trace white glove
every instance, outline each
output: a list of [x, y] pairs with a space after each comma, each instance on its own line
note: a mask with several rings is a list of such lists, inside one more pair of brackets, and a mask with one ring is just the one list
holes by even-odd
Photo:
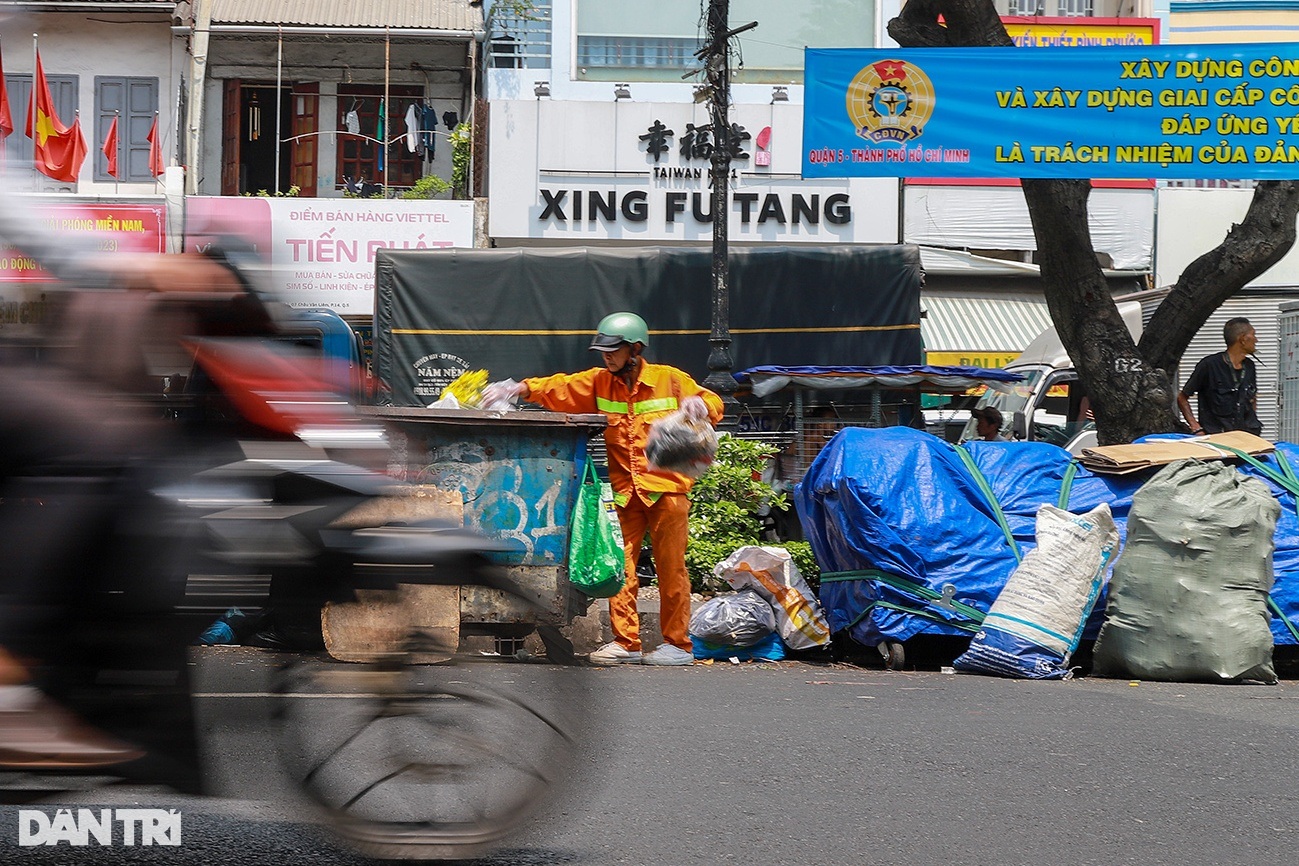
[[701, 396], [695, 395], [684, 399], [680, 405], [680, 409], [685, 416], [694, 421], [706, 421], [709, 417], [709, 410], [707, 404]]
[[507, 411], [513, 408], [517, 401], [528, 389], [524, 384], [511, 379], [507, 379], [489, 384], [483, 388], [480, 407], [490, 411]]

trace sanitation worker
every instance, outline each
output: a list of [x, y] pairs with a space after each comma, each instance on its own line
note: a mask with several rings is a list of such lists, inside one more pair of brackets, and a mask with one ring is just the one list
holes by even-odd
[[[603, 366], [572, 374], [561, 374], [493, 384], [491, 397], [514, 395], [556, 412], [605, 414], [608, 424], [605, 435], [609, 472], [624, 542], [627, 580], [622, 591], [610, 599], [610, 618], [614, 640], [590, 654], [589, 660], [596, 664], [690, 665], [693, 660], [688, 631], [690, 612], [690, 584], [685, 565], [690, 478], [681, 474], [650, 469], [644, 450], [652, 423], [677, 409], [693, 409], [716, 425], [724, 414], [722, 400], [678, 368], [646, 362], [642, 353], [649, 344], [648, 326], [638, 314], [617, 311], [603, 318], [589, 349], [601, 353]], [[647, 528], [660, 591], [660, 622], [664, 643], [655, 651], [642, 654], [637, 603], [639, 584], [636, 567]]]

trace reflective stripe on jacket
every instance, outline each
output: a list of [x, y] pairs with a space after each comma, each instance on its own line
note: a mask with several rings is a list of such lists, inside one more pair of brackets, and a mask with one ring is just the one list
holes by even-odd
[[663, 493], [686, 493], [694, 481], [678, 473], [650, 471], [644, 450], [650, 427], [654, 421], [678, 409], [681, 401], [697, 394], [705, 400], [713, 425], [721, 420], [724, 410], [721, 399], [711, 391], [701, 387], [687, 374], [673, 367], [642, 362], [640, 374], [630, 393], [623, 381], [602, 367], [571, 374], [560, 374], [523, 380], [530, 390], [528, 400], [552, 411], [575, 413], [600, 413], [605, 415], [608, 425], [605, 434], [610, 480], [618, 504], [625, 504], [633, 494], [650, 505]]

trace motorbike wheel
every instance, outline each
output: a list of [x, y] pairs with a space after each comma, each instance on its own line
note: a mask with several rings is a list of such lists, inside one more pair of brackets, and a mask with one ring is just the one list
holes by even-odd
[[359, 665], [308, 659], [293, 663], [281, 676], [282, 749], [288, 769], [310, 797], [324, 809], [338, 834], [360, 854], [380, 859], [457, 860], [478, 857], [498, 846], [542, 807], [564, 793], [591, 710], [587, 703], [592, 677], [580, 669], [549, 664], [531, 664], [492, 654], [456, 652], [440, 665], [407, 665], [400, 658]]

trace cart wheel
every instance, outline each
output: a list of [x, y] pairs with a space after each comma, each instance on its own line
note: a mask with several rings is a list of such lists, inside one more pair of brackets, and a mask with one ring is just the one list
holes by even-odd
[[884, 641], [876, 646], [884, 660], [885, 666], [887, 670], [901, 671], [905, 663], [905, 652], [904, 645], [897, 641]]
[[382, 859], [455, 860], [478, 858], [498, 845], [554, 794], [552, 789], [570, 775], [583, 725], [584, 691], [574, 680], [589, 680], [581, 669], [544, 665], [521, 666], [511, 660], [463, 653], [438, 666], [342, 665], [310, 659], [296, 663], [281, 681], [282, 754], [294, 779], [327, 814], [336, 831], [361, 854]]
[[413, 633], [407, 642], [410, 652], [371, 664], [341, 664], [314, 658], [298, 659], [280, 673], [281, 757], [296, 782], [323, 809], [338, 835], [360, 854], [379, 859], [462, 860], [480, 857], [497, 847], [541, 806], [554, 802], [576, 775], [577, 749], [598, 708], [590, 674], [579, 667], [518, 663], [511, 657], [438, 647], [450, 657], [444, 665], [412, 665], [408, 660], [428, 651], [433, 635]]

